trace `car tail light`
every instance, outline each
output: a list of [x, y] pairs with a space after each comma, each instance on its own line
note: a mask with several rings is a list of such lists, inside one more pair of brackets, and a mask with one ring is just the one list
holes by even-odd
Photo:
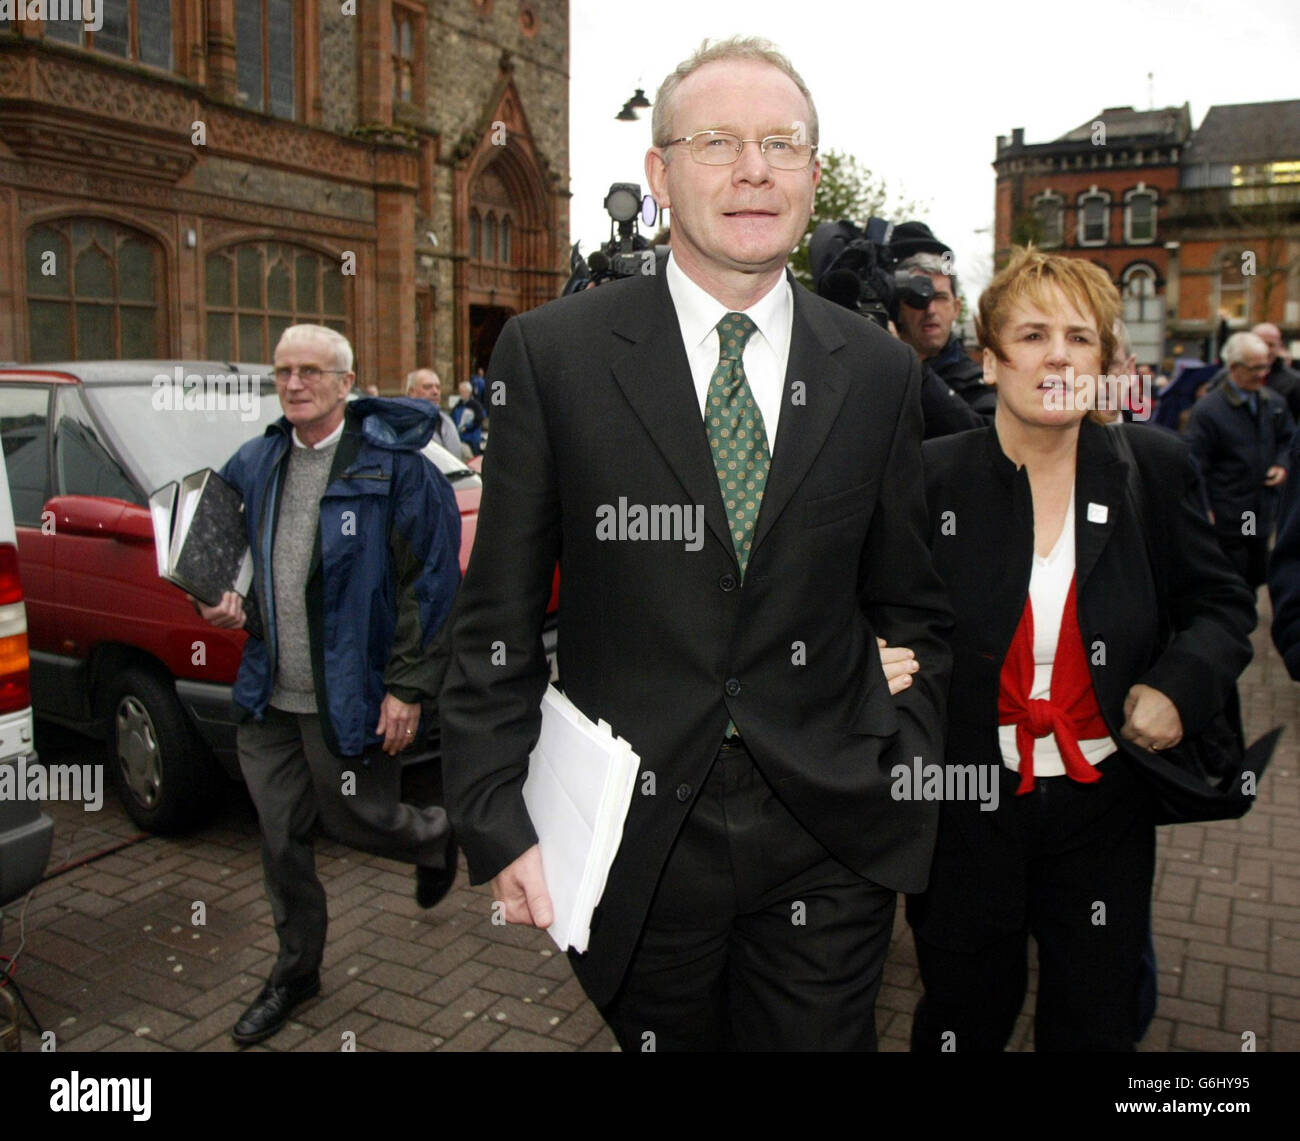
[[0, 544], [0, 714], [24, 709], [30, 706], [30, 667], [25, 610], [19, 577], [17, 548], [10, 544]]

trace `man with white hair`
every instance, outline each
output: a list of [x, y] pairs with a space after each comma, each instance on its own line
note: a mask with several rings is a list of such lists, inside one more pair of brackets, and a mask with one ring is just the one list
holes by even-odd
[[1290, 367], [1284, 348], [1282, 333], [1276, 324], [1265, 322], [1254, 326], [1251, 332], [1263, 340], [1270, 353], [1270, 370], [1264, 382], [1285, 399], [1294, 419], [1300, 422], [1300, 374]]
[[433, 436], [434, 440], [446, 449], [455, 457], [464, 459], [469, 457], [463, 453], [463, 446], [455, 422], [440, 406], [440, 378], [432, 368], [420, 368], [408, 373], [406, 381], [406, 393], [408, 397], [430, 401], [438, 409], [439, 417]]
[[1275, 522], [1279, 488], [1288, 476], [1289, 448], [1296, 426], [1284, 399], [1264, 383], [1270, 367], [1270, 352], [1264, 341], [1254, 333], [1238, 332], [1227, 339], [1222, 350], [1225, 368], [1214, 387], [1193, 406], [1185, 431], [1204, 475], [1218, 539], [1229, 559], [1253, 589], [1265, 580], [1269, 538]]
[[417, 740], [422, 700], [435, 696], [440, 672], [430, 650], [459, 584], [460, 516], [449, 483], [421, 452], [435, 428], [435, 411], [427, 402], [400, 398], [347, 400], [355, 380], [352, 348], [344, 336], [324, 326], [299, 325], [286, 328], [274, 352], [274, 377], [284, 416], [236, 452], [221, 474], [241, 494], [255, 573], [248, 600], [228, 591], [219, 606], [195, 605], [213, 626], [250, 629], [232, 696], [240, 723], [237, 740], [240, 765], [258, 813], [262, 833], [264, 877], [280, 945], [271, 979], [233, 1028], [234, 1041], [244, 1046], [274, 1035], [297, 1005], [318, 993], [327, 924], [326, 893], [315, 872], [311, 833], [318, 822], [333, 839], [374, 854], [416, 864], [416, 901], [430, 908], [446, 894], [455, 878], [457, 847], [444, 810], [401, 803], [401, 753]]

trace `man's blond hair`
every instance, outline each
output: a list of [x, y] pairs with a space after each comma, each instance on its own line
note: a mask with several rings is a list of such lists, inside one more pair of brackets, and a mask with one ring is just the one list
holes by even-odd
[[684, 61], [664, 79], [657, 93], [652, 114], [652, 142], [661, 148], [674, 137], [672, 123], [673, 99], [681, 83], [698, 69], [709, 63], [734, 60], [766, 63], [778, 69], [792, 80], [807, 101], [808, 115], [804, 128], [807, 143], [816, 146], [819, 138], [818, 117], [810, 91], [787, 57], [766, 39], [750, 36], [736, 36], [711, 43], [707, 38], [690, 58]]

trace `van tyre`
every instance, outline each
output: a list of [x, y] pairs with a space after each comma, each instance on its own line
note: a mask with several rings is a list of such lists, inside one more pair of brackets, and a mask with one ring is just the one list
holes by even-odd
[[127, 669], [109, 685], [107, 705], [110, 761], [123, 805], [135, 824], [152, 833], [173, 833], [189, 827], [206, 815], [216, 803], [219, 787], [215, 762], [206, 744], [196, 734], [178, 700], [171, 681], [147, 670]]

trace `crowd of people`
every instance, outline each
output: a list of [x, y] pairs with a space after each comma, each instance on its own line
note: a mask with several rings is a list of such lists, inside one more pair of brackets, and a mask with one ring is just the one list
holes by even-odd
[[[1115, 284], [1091, 261], [1019, 249], [978, 299], [976, 363], [953, 330], [961, 309], [949, 251], [922, 222], [896, 228], [901, 273], [927, 275], [935, 290], [926, 308], [899, 310], [894, 333], [793, 284], [786, 259], [807, 225], [819, 176], [817, 113], [805, 81], [769, 43], [739, 38], [704, 47], [666, 78], [655, 103], [646, 175], [658, 204], [673, 211], [672, 251], [661, 272], [613, 282], [513, 318], [448, 414], [432, 369], [411, 372], [403, 398], [347, 400], [356, 377], [347, 340], [319, 326], [289, 328], [274, 355], [284, 419], [233, 457], [223, 474], [244, 494], [256, 572], [252, 594], [199, 609], [212, 623], [251, 631], [235, 690], [241, 763], [258, 809], [280, 952], [266, 987], [233, 1030], [237, 1043], [262, 1041], [319, 989], [327, 914], [309, 843], [315, 825], [348, 843], [416, 864], [416, 898], [431, 907], [447, 894], [463, 847], [472, 883], [488, 883], [505, 921], [547, 928], [555, 912], [522, 790], [549, 672], [540, 635], [557, 559], [564, 579], [559, 682], [576, 706], [630, 741], [654, 781], [634, 795], [585, 954], [570, 954], [576, 975], [625, 1050], [874, 1049], [876, 998], [899, 893], [905, 894], [924, 990], [912, 1027], [915, 1051], [1003, 1050], [1025, 997], [1030, 938], [1038, 943], [1037, 1049], [1132, 1051], [1151, 1017], [1155, 995], [1150, 908], [1156, 822], [1168, 821], [1167, 779], [1232, 709], [1256, 619], [1254, 589], [1272, 571], [1279, 643], [1293, 673], [1300, 667], [1300, 499], [1289, 482], [1299, 387], [1271, 325], [1226, 341], [1222, 374], [1189, 415], [1184, 439], [1145, 423], [1142, 401], [1097, 408], [1096, 377], [1138, 375]], [[480, 451], [486, 386], [499, 389], [472, 560], [458, 582], [459, 517], [446, 481], [418, 452], [430, 438]], [[707, 542], [605, 542], [594, 526], [604, 504], [700, 505]], [[447, 810], [401, 803], [398, 761], [437, 699]], [[914, 761], [940, 772], [940, 795], [918, 795], [897, 773]], [[1206, 791], [1183, 819], [1228, 812]], [[1282, 534], [1270, 567], [1268, 545], [1283, 487]]]

